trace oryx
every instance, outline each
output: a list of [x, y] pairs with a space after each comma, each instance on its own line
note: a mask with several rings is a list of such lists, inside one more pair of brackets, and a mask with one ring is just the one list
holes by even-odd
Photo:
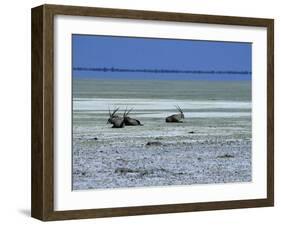
[[140, 126], [144, 125], [142, 124], [141, 123], [139, 120], [135, 119], [129, 117], [128, 114], [134, 109], [132, 108], [128, 111], [127, 112], [127, 107], [124, 114], [124, 121], [126, 126]]
[[184, 122], [181, 120], [184, 119], [184, 115], [182, 109], [177, 105], [175, 106], [180, 113], [178, 114], [174, 114], [170, 116], [166, 117], [166, 122], [169, 123], [180, 123]]
[[[125, 124], [124, 121], [124, 117], [121, 117], [117, 115], [115, 115], [116, 113], [119, 109], [120, 108], [116, 108], [113, 112], [112, 114], [109, 108], [109, 118], [107, 122], [107, 124], [109, 123], [113, 125], [112, 128], [123, 128]], [[125, 116], [125, 113], [124, 114]]]

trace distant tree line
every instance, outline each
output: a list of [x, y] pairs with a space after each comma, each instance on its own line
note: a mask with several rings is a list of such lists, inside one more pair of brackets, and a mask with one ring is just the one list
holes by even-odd
[[124, 68], [104, 67], [90, 67], [92, 68], [84, 67], [74, 67], [73, 70], [76, 71], [88, 71], [107, 72], [123, 72], [142, 73], [172, 73], [191, 74], [243, 74], [247, 75], [253, 73], [250, 71], [244, 70], [240, 71], [232, 70], [187, 70], [167, 69], [134, 69]]

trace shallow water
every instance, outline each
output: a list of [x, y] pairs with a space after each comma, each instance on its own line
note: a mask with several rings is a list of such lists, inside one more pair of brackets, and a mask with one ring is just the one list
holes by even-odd
[[[251, 181], [251, 83], [247, 81], [208, 82], [204, 81], [148, 81], [90, 80], [73, 80], [73, 190], [84, 189], [174, 185], [238, 182], [246, 182]], [[127, 127], [120, 129], [115, 129], [106, 123], [108, 118], [108, 108], [114, 109], [116, 107], [121, 107], [118, 113], [121, 117], [124, 110], [132, 108], [131, 117], [139, 119], [144, 126]], [[185, 115], [184, 123], [165, 123], [165, 117], [178, 112], [174, 105], [180, 105]], [[149, 142], [158, 142], [151, 145], [145, 145]]]

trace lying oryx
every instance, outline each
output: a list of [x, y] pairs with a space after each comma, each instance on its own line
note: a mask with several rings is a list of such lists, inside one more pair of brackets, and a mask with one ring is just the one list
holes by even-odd
[[174, 114], [170, 116], [166, 117], [166, 122], [169, 123], [180, 123], [184, 122], [181, 120], [184, 119], [184, 115], [182, 109], [177, 105], [175, 106], [180, 113], [178, 114]]
[[126, 126], [140, 126], [144, 125], [142, 124], [141, 123], [139, 120], [135, 119], [129, 117], [128, 114], [134, 109], [132, 108], [128, 111], [127, 112], [127, 107], [124, 114], [124, 121]]
[[[113, 112], [112, 114], [109, 108], [109, 118], [107, 122], [108, 125], [108, 123], [113, 124], [112, 128], [123, 128], [125, 125], [124, 121], [124, 117], [120, 117], [117, 115], [115, 115], [116, 113], [119, 109], [120, 108], [116, 108]], [[125, 117], [125, 112], [124, 115]]]

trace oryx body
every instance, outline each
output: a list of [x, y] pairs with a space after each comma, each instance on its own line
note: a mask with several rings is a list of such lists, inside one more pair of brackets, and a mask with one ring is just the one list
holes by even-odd
[[165, 118], [167, 119], [165, 121], [168, 123], [180, 123], [184, 122], [182, 120], [184, 119], [184, 115], [182, 109], [178, 106], [176, 106], [177, 110], [181, 113], [171, 115]]
[[123, 128], [125, 125], [124, 118], [119, 117], [115, 119], [112, 121], [112, 125], [113, 124], [112, 128]]
[[141, 124], [141, 122], [139, 120], [128, 117], [125, 117], [124, 121], [126, 126], [141, 126], [144, 124]]

